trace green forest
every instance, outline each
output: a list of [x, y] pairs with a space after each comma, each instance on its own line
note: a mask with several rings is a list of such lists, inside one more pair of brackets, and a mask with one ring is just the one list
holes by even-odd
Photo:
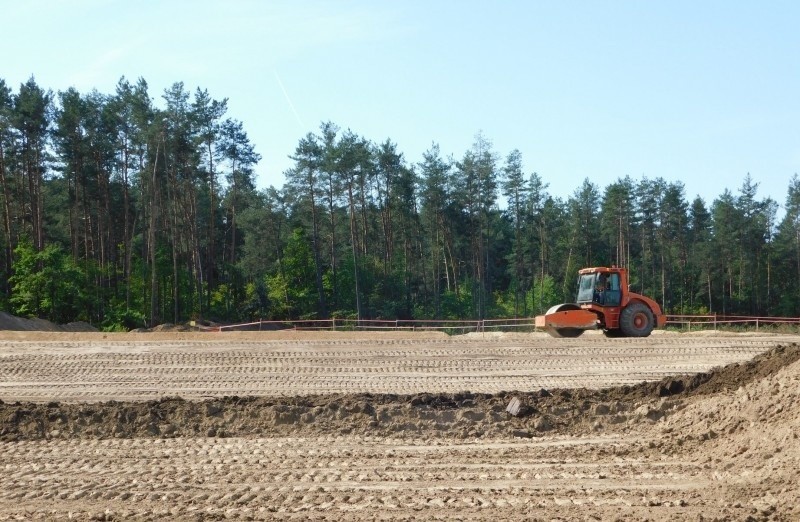
[[40, 317], [61, 323], [82, 320], [111, 331], [200, 318], [223, 322], [265, 319], [349, 318], [366, 319], [480, 319], [530, 316], [573, 297], [579, 267], [617, 265], [630, 269], [631, 289], [657, 299], [667, 313], [707, 313], [782, 316], [800, 316], [800, 180], [794, 175], [783, 203], [757, 196], [758, 183], [743, 172], [740, 188], [724, 189], [710, 204], [698, 197], [689, 199], [681, 182], [625, 176], [602, 188], [583, 173], [575, 173], [576, 189], [566, 200], [548, 192], [547, 178], [525, 168], [518, 150], [501, 155], [481, 133], [461, 156], [445, 155], [434, 142], [421, 158], [407, 159], [390, 138], [378, 142], [329, 121], [298, 140], [284, 187], [256, 188], [254, 168], [261, 159], [242, 122], [227, 116], [227, 99], [214, 99], [206, 90], [175, 83], [157, 97], [150, 94], [146, 81], [121, 79], [112, 93], [80, 92], [72, 88], [54, 93], [30, 79], [15, 91], [0, 78], [0, 185], [2, 205], [0, 309], [19, 315]]

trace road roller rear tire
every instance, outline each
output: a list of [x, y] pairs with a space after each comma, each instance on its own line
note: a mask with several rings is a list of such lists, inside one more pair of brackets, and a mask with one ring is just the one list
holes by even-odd
[[645, 337], [649, 336], [653, 329], [655, 324], [655, 319], [653, 314], [649, 307], [640, 302], [632, 302], [621, 312], [619, 321], [620, 329], [626, 337]]

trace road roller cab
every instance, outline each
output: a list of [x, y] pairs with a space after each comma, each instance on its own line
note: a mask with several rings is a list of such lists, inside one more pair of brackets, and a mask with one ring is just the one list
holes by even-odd
[[542, 328], [555, 337], [577, 337], [588, 329], [602, 329], [607, 336], [632, 337], [648, 337], [654, 328], [665, 326], [666, 319], [657, 303], [648, 297], [629, 291], [627, 270], [619, 267], [593, 267], [579, 270], [576, 302], [557, 305], [549, 309], [546, 314], [535, 318], [536, 327]]

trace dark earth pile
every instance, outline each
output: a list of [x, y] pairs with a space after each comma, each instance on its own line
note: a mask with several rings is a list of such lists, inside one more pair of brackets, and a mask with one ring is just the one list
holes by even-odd
[[0, 311], [0, 330], [21, 331], [71, 332], [94, 332], [98, 330], [87, 322], [75, 322], [64, 324], [57, 324], [43, 319], [35, 318], [24, 318], [11, 315], [5, 312]]
[[[398, 395], [388, 394], [338, 394], [292, 397], [226, 397], [193, 402], [175, 396], [147, 402], [63, 403], [0, 403], [0, 441], [37, 440], [53, 438], [216, 437], [258, 437], [336, 433], [387, 436], [399, 434], [469, 438], [485, 436], [533, 437], [548, 434], [572, 434], [608, 430], [624, 430], [641, 423], [657, 421], [682, 408], [684, 402], [694, 397], [727, 392], [771, 375], [800, 358], [800, 346], [793, 344], [774, 348], [745, 363], [734, 364], [705, 373], [671, 377], [661, 381], [597, 390], [580, 389], [488, 394], [471, 393]], [[506, 409], [515, 397], [521, 406], [511, 415]]]

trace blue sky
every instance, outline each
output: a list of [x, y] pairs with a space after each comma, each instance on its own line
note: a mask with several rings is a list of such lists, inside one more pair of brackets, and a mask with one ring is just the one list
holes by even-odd
[[556, 196], [567, 198], [587, 177], [602, 188], [623, 176], [658, 178], [685, 183], [687, 200], [699, 194], [709, 204], [727, 188], [736, 194], [748, 172], [759, 185], [759, 198], [770, 196], [783, 205], [790, 179], [800, 168], [800, 2], [688, 1], [543, 2], [525, 1], [220, 1], [0, 0], [3, 21], [0, 76], [15, 90], [33, 74], [40, 85], [57, 91], [73, 86], [83, 92], [94, 88], [110, 94], [121, 76], [146, 79], [158, 104], [164, 88], [180, 80], [190, 89], [205, 88], [214, 98], [229, 98], [229, 116], [240, 119], [263, 159], [257, 169], [257, 185], [281, 187], [298, 139], [328, 120], [378, 143], [390, 137], [412, 165], [436, 141], [444, 154], [461, 157], [481, 131], [503, 160], [512, 149], [520, 149], [526, 172], [539, 172]]

